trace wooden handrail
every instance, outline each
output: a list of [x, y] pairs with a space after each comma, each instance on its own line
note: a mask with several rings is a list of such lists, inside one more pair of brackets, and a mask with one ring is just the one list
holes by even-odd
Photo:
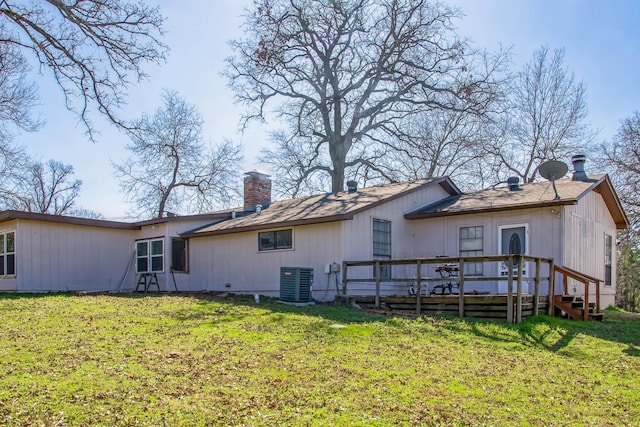
[[556, 271], [578, 281], [582, 281], [586, 280], [593, 283], [597, 282], [601, 282], [602, 280], [596, 278], [583, 273], [568, 267], [561, 266], [555, 265], [554, 267], [555, 271]]
[[[382, 265], [413, 265], [419, 260], [424, 264], [458, 263], [460, 262], [461, 257], [448, 256], [444, 257], [416, 258], [397, 259], [377, 260], [347, 261], [342, 262], [350, 267], [355, 266], [370, 266], [378, 262]], [[466, 262], [493, 262], [506, 261], [509, 257], [509, 255], [485, 255], [481, 256], [476, 256], [464, 257]], [[551, 258], [528, 256], [530, 255], [521, 255], [525, 262], [534, 262], [538, 259], [547, 264], [553, 260]]]
[[583, 320], [588, 320], [589, 314], [589, 305], [590, 283], [594, 283], [595, 289], [596, 302], [595, 304], [596, 312], [600, 313], [600, 285], [602, 280], [596, 278], [567, 267], [553, 265], [553, 277], [557, 273], [563, 275], [563, 291], [566, 296], [568, 293], [568, 278], [578, 281], [584, 285], [584, 297]]

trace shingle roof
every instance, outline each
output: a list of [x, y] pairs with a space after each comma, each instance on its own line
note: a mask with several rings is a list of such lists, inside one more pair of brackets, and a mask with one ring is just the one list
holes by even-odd
[[108, 228], [131, 230], [139, 229], [139, 226], [130, 223], [97, 219], [84, 218], [61, 215], [45, 214], [41, 213], [10, 210], [3, 211], [0, 211], [0, 223], [17, 219], [23, 220], [40, 221], [66, 224]]
[[616, 194], [607, 175], [593, 175], [589, 181], [573, 181], [569, 178], [557, 180], [555, 185], [560, 199], [555, 199], [555, 193], [551, 182], [547, 181], [524, 184], [520, 184], [520, 191], [512, 191], [507, 187], [488, 189], [449, 197], [406, 214], [405, 218], [410, 219], [429, 218], [445, 216], [543, 207], [547, 206], [576, 204], [578, 200], [591, 191], [595, 191], [601, 194], [619, 229], [628, 227], [628, 221]]
[[169, 222], [177, 222], [189, 220], [213, 221], [213, 220], [227, 217], [230, 211], [220, 211], [213, 213], [157, 218], [135, 222], [126, 222], [61, 215], [48, 214], [13, 210], [0, 211], [0, 223], [18, 219], [20, 220], [39, 221], [45, 222], [106, 228], [132, 230], [138, 230], [143, 226], [158, 224]]
[[419, 189], [427, 185], [439, 184], [450, 194], [460, 194], [460, 192], [448, 177], [442, 177], [399, 183], [395, 183], [379, 186], [360, 189], [354, 193], [342, 192], [335, 194], [329, 193], [308, 197], [274, 202], [258, 214], [254, 212], [238, 212], [237, 218], [230, 218], [215, 223], [181, 234], [185, 237], [199, 237], [209, 235], [223, 234], [277, 227], [329, 222], [350, 219], [359, 212], [373, 207]]

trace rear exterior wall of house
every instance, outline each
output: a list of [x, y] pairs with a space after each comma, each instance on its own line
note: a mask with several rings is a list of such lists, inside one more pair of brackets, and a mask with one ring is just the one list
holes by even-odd
[[[224, 291], [240, 293], [255, 293], [278, 297], [280, 287], [280, 267], [301, 267], [314, 269], [313, 297], [320, 300], [333, 299], [336, 286], [336, 274], [324, 274], [324, 265], [342, 261], [343, 255], [341, 244], [341, 226], [339, 221], [319, 224], [282, 227], [214, 236], [193, 238], [189, 239], [191, 288], [210, 291]], [[288, 236], [291, 231], [291, 247], [261, 247], [260, 239], [272, 233]], [[281, 246], [287, 246], [286, 242]]]
[[[415, 257], [462, 256], [461, 240], [466, 230], [473, 229], [478, 235], [478, 252], [473, 255], [499, 255], [504, 252], [501, 243], [501, 235], [504, 229], [523, 228], [525, 232], [523, 246], [524, 253], [533, 256], [559, 259], [562, 252], [562, 243], [557, 237], [561, 235], [562, 223], [555, 210], [548, 208], [518, 210], [480, 214], [448, 216], [428, 219], [413, 220], [412, 239]], [[469, 276], [465, 283], [465, 291], [475, 290], [493, 293], [506, 292], [506, 282], [493, 282], [475, 281]], [[482, 276], [496, 277], [506, 273], [506, 269], [499, 262], [487, 262], [473, 269], [476, 273], [480, 271]], [[535, 266], [530, 262], [525, 267], [525, 274], [532, 277], [535, 273]], [[533, 282], [524, 284], [524, 292], [533, 291]], [[432, 276], [438, 275], [433, 271], [428, 272]], [[546, 282], [541, 291], [546, 292]]]
[[12, 226], [15, 231], [16, 267], [16, 276], [11, 280], [0, 280], [0, 289], [28, 292], [104, 291], [116, 290], [124, 274], [131, 255], [122, 248], [132, 247], [133, 237], [130, 230], [122, 230], [44, 222], [39, 221], [18, 220], [3, 224], [3, 228]]
[[[447, 192], [439, 185], [429, 185], [421, 189], [362, 212], [355, 215], [353, 219], [342, 223], [342, 243], [345, 261], [363, 261], [377, 259], [403, 259], [417, 257], [413, 242], [414, 226], [413, 221], [409, 221], [404, 218], [404, 214], [449, 196]], [[407, 294], [408, 285], [407, 281], [399, 280], [383, 280], [381, 287], [381, 294]], [[375, 284], [371, 282], [355, 282], [349, 285], [349, 294], [373, 294], [375, 289]], [[349, 274], [350, 279], [370, 279], [374, 277], [373, 267], [351, 267]], [[412, 277], [410, 268], [402, 266], [393, 266], [390, 272], [383, 271], [382, 275], [392, 279], [407, 278]], [[374, 243], [374, 240], [384, 240], [385, 236], [379, 237], [387, 231], [390, 233], [388, 246], [384, 241]], [[378, 229], [377, 234], [374, 238], [374, 229]], [[380, 234], [379, 226], [384, 231]]]

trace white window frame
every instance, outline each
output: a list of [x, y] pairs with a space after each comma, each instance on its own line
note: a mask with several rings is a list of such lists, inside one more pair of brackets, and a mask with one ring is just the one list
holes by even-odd
[[[485, 235], [485, 225], [468, 225], [459, 227], [458, 232], [458, 252], [460, 257], [465, 257], [461, 252], [476, 252], [480, 251], [482, 256], [484, 255]], [[480, 250], [465, 250], [461, 249], [462, 245], [462, 238], [461, 234], [463, 229], [468, 229], [471, 228], [482, 228], [482, 246]], [[464, 267], [464, 272], [465, 276], [484, 276], [484, 267], [482, 262], [465, 262]], [[474, 268], [473, 272], [470, 271], [470, 267]]]
[[[16, 276], [17, 267], [16, 256], [16, 234], [17, 234], [15, 229], [9, 229], [5, 230], [0, 230], [0, 233], [3, 237], [2, 241], [3, 241], [2, 247], [0, 247], [0, 254], [2, 265], [2, 274], [0, 274], [0, 278], [12, 278]], [[13, 251], [9, 252], [7, 249], [7, 235], [13, 234]], [[9, 274], [8, 271], [8, 257], [13, 254], [13, 273]]]
[[[523, 255], [529, 255], [529, 223], [517, 223], [515, 224], [506, 224], [498, 226], [498, 232], [497, 236], [498, 242], [498, 254], [502, 255], [502, 230], [506, 229], [515, 228], [519, 228], [524, 227], [525, 233], [524, 251]], [[504, 261], [499, 264], [499, 274], [502, 276], [508, 276], [508, 267]], [[527, 276], [527, 264], [525, 261], [523, 264], [523, 276]], [[517, 266], [513, 268], [514, 272], [514, 276], [517, 275]]]
[[[140, 274], [145, 273], [163, 273], [164, 271], [165, 260], [164, 257], [165, 249], [164, 238], [153, 238], [149, 239], [145, 239], [137, 240], [134, 247], [136, 255], [136, 272]], [[154, 254], [152, 253], [153, 243], [160, 242], [162, 248], [162, 252]], [[147, 253], [143, 255], [138, 255], [138, 244], [146, 244], [147, 248]], [[161, 259], [162, 265], [160, 269], [153, 269], [153, 260], [159, 258]], [[147, 258], [146, 266], [145, 270], [140, 269], [139, 260], [143, 258]]]

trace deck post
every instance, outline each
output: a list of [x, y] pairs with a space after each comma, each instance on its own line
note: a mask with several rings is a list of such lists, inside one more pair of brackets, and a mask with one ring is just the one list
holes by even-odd
[[549, 263], [549, 277], [548, 292], [549, 296], [548, 307], [548, 314], [553, 317], [555, 314], [555, 263], [552, 258]]
[[535, 283], [534, 294], [533, 311], [533, 315], [536, 316], [538, 315], [539, 307], [539, 300], [540, 282], [540, 278], [541, 262], [540, 258], [536, 258], [536, 268]]
[[596, 281], [595, 285], [596, 287], [596, 312], [599, 313], [600, 313], [600, 281]]
[[508, 278], [507, 301], [507, 323], [513, 323], [514, 319], [513, 312], [513, 291], [512, 287], [513, 283], [513, 256], [509, 255], [507, 258], [508, 268]]
[[343, 261], [342, 266], [342, 287], [343, 295], [346, 296], [347, 294], [347, 268], [348, 266], [346, 261]]
[[460, 258], [459, 261], [459, 316], [461, 319], [464, 318], [465, 313], [464, 300], [464, 258]]
[[567, 295], [569, 294], [568, 289], [568, 277], [567, 275], [563, 273], [563, 295]]
[[584, 285], [584, 303], [583, 316], [583, 320], [586, 321], [588, 320], [589, 312], [589, 282], [585, 279], [583, 283]]
[[421, 269], [422, 265], [421, 260], [417, 260], [416, 269], [417, 274], [416, 281], [417, 286], [416, 303], [416, 313], [419, 317], [421, 314], [421, 294], [422, 290], [421, 275], [422, 277]]
[[516, 316], [515, 323], [518, 324], [522, 321], [522, 295], [523, 287], [522, 289], [523, 281], [523, 267], [524, 259], [522, 255], [518, 255], [517, 291], [516, 310]]
[[380, 308], [380, 261], [376, 261], [375, 264], [375, 306], [376, 308]]

